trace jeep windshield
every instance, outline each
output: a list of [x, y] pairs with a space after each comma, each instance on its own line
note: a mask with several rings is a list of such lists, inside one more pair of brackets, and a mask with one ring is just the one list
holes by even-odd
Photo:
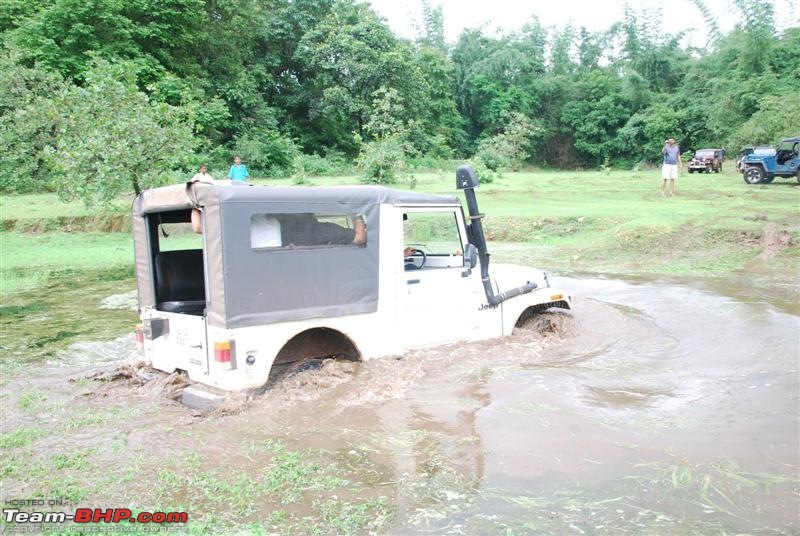
[[754, 155], [771, 155], [775, 154], [776, 150], [775, 148], [769, 147], [756, 147], [753, 152]]
[[694, 157], [699, 159], [704, 158], [713, 158], [714, 156], [714, 151], [712, 150], [699, 150], [695, 153]]

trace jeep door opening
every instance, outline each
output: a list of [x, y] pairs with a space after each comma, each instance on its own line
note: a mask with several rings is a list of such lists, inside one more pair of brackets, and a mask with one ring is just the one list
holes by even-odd
[[[133, 204], [133, 229], [143, 353], [155, 368], [168, 372], [185, 370], [191, 380], [226, 390], [260, 388], [308, 360], [330, 358], [358, 360], [401, 354], [410, 349], [467, 340], [485, 339], [511, 334], [519, 319], [551, 307], [571, 309], [571, 297], [551, 287], [545, 273], [526, 267], [498, 264], [491, 269], [474, 191], [479, 181], [470, 167], [459, 167], [456, 185], [465, 192], [470, 218], [466, 219], [457, 197], [402, 191], [375, 186], [309, 187], [274, 187], [239, 184], [194, 182], [144, 191]], [[192, 213], [201, 221], [202, 234], [192, 232]]]

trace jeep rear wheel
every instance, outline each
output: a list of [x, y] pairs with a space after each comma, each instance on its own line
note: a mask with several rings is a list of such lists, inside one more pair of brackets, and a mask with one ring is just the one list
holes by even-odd
[[263, 387], [268, 388], [283, 378], [310, 368], [317, 368], [322, 365], [325, 360], [332, 359], [343, 361], [361, 361], [360, 353], [353, 342], [341, 332], [329, 328], [321, 327], [307, 330], [292, 337], [282, 348], [272, 363], [267, 384]]
[[762, 168], [758, 166], [747, 166], [745, 170], [743, 177], [745, 182], [749, 184], [758, 184], [762, 182], [764, 178], [764, 172]]
[[799, 185], [800, 183], [800, 169], [799, 167], [796, 173], [796, 178]]
[[773, 175], [767, 175], [762, 181], [762, 183], [767, 184], [773, 182], [773, 181], [775, 178], [775, 176]]

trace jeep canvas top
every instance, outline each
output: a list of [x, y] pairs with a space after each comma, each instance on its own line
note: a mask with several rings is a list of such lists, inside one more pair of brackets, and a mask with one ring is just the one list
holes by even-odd
[[[143, 353], [155, 368], [168, 372], [184, 369], [192, 380], [228, 390], [263, 387], [306, 361], [332, 358], [357, 360], [400, 354], [411, 348], [509, 335], [519, 319], [551, 307], [571, 308], [571, 297], [551, 287], [545, 273], [523, 266], [495, 265], [489, 277], [489, 258], [473, 189], [479, 184], [471, 168], [458, 168], [458, 186], [465, 191], [470, 217], [466, 220], [458, 198], [370, 186], [314, 187], [275, 187], [232, 184], [189, 183], [148, 190], [137, 196], [133, 206], [133, 228]], [[201, 225], [202, 233], [192, 232], [193, 214]]]

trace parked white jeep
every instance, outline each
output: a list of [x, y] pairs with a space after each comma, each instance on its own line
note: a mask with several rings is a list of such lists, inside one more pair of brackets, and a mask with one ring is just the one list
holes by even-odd
[[[479, 182], [470, 167], [459, 167], [456, 184], [465, 194], [470, 216], [466, 219], [457, 197], [401, 191], [374, 186], [310, 187], [275, 187], [234, 184], [191, 183], [148, 190], [137, 197], [132, 208], [141, 329], [138, 334], [146, 359], [163, 372], [185, 370], [191, 380], [228, 391], [264, 387], [309, 361], [330, 358], [360, 360], [399, 354], [414, 348], [510, 335], [519, 319], [552, 307], [571, 308], [571, 297], [551, 287], [545, 273], [522, 266], [495, 264], [489, 277], [489, 260], [474, 191]], [[196, 223], [202, 223], [202, 233], [192, 232], [193, 211]]]

